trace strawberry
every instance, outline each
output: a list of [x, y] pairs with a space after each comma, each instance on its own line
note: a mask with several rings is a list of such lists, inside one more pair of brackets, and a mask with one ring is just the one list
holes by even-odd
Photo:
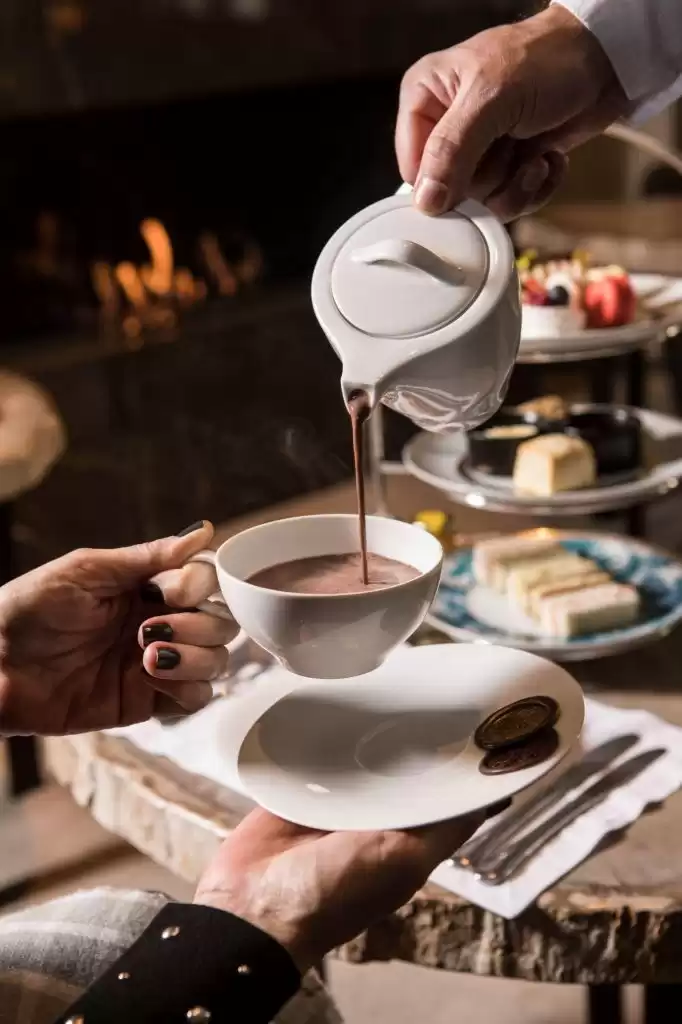
[[533, 278], [529, 277], [523, 282], [522, 295], [522, 302], [528, 305], [541, 306], [546, 305], [546, 288], [538, 281]]
[[622, 326], [633, 321], [636, 310], [636, 297], [627, 275], [608, 275], [599, 279], [590, 281], [586, 284], [584, 292], [584, 305], [587, 315], [587, 326], [591, 328], [604, 328]]

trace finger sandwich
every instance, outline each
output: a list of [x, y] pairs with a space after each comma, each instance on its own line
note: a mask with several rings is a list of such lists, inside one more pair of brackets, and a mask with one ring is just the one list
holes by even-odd
[[561, 548], [558, 541], [550, 537], [524, 536], [513, 535], [479, 542], [473, 549], [472, 568], [474, 577], [479, 584], [492, 587], [502, 592], [505, 591], [507, 571], [515, 564], [545, 557], [551, 552], [560, 552]]
[[546, 583], [533, 587], [528, 596], [527, 612], [534, 618], [538, 618], [541, 604], [545, 599], [609, 582], [611, 578], [607, 573], [596, 569], [587, 574], [582, 573], [551, 583]]
[[506, 592], [509, 599], [520, 606], [526, 612], [530, 612], [531, 594], [538, 587], [560, 583], [564, 580], [585, 578], [598, 571], [597, 565], [590, 560], [568, 551], [551, 552], [546, 558], [529, 563], [512, 566], [507, 573]]
[[639, 615], [640, 599], [637, 590], [631, 586], [615, 582], [608, 582], [595, 586], [544, 598], [539, 604], [539, 622], [543, 632], [548, 635], [566, 638], [624, 627], [634, 623]]

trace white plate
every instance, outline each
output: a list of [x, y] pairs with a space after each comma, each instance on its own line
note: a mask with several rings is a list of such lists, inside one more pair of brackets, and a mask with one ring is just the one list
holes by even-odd
[[650, 342], [660, 334], [666, 325], [665, 313], [672, 305], [682, 301], [682, 279], [652, 274], [631, 274], [631, 281], [641, 303], [652, 313], [652, 318], [615, 328], [581, 330], [545, 338], [521, 338], [519, 354], [519, 361], [572, 361], [582, 357], [601, 357], [604, 353], [613, 355], [630, 351]]
[[631, 279], [636, 294], [645, 307], [655, 315], [664, 314], [669, 308], [682, 302], [682, 278], [660, 274], [643, 273], [641, 274], [631, 274]]
[[631, 274], [631, 280], [642, 305], [651, 313], [651, 318], [618, 328], [590, 329], [548, 338], [522, 338], [518, 358], [518, 363], [563, 363], [615, 356], [647, 346], [657, 337], [662, 337], [668, 327], [679, 322], [682, 316], [682, 278], [657, 274]]
[[471, 549], [463, 549], [446, 556], [438, 592], [426, 622], [454, 640], [512, 646], [560, 661], [585, 660], [614, 655], [646, 645], [670, 633], [682, 620], [682, 563], [672, 556], [645, 543], [621, 536], [582, 531], [551, 531], [573, 553], [593, 560], [618, 581], [636, 586], [643, 602], [639, 620], [631, 626], [565, 639], [543, 635], [535, 622], [527, 617], [502, 595], [476, 583], [473, 577]]
[[531, 354], [556, 354], [589, 355], [591, 350], [619, 352], [627, 352], [653, 340], [661, 331], [660, 325], [654, 320], [636, 322], [619, 328], [587, 329], [546, 338], [521, 338], [519, 356], [524, 357]]
[[[482, 484], [508, 496], [515, 497], [513, 477], [495, 474], [475, 467], [471, 464], [470, 460], [466, 460], [462, 467], [462, 471], [476, 484]], [[599, 475], [595, 484], [595, 489], [609, 488], [624, 483], [628, 483], [641, 478], [643, 474], [643, 470], [636, 469], [618, 473]]]
[[500, 486], [500, 479], [483, 479], [480, 473], [472, 474], [468, 466], [466, 435], [441, 435], [419, 433], [408, 442], [402, 453], [403, 464], [411, 474], [444, 493], [455, 502], [493, 511], [544, 517], [550, 515], [586, 515], [628, 508], [663, 496], [678, 487], [682, 476], [682, 421], [674, 417], [632, 408], [641, 421], [647, 438], [654, 449], [652, 462], [661, 457], [661, 462], [646, 469], [636, 479], [559, 493], [541, 498], [517, 494], [509, 487]]
[[[515, 794], [546, 774], [567, 754], [580, 735], [584, 711], [582, 691], [576, 681], [562, 668], [525, 652], [502, 647], [467, 645], [439, 645], [400, 650], [374, 673], [346, 680], [293, 683], [289, 694], [276, 696], [266, 710], [258, 700], [244, 702], [239, 728], [244, 739], [236, 761], [241, 784], [252, 799], [275, 814], [302, 825], [323, 830], [363, 830], [408, 828], [475, 812]], [[494, 710], [520, 698], [540, 694], [552, 696], [562, 709], [556, 728], [561, 741], [556, 754], [542, 764], [506, 775], [484, 776], [479, 770], [482, 753], [473, 742], [473, 730]]]

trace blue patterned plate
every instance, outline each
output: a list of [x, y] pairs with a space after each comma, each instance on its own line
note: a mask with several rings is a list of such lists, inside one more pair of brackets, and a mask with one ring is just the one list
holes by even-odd
[[654, 641], [670, 632], [682, 619], [682, 563], [673, 557], [644, 543], [626, 537], [585, 532], [554, 531], [566, 549], [594, 560], [617, 580], [637, 586], [642, 599], [642, 613], [639, 621], [632, 626], [563, 640], [542, 635], [535, 623], [512, 606], [504, 596], [476, 584], [472, 576], [472, 549], [459, 550], [446, 558], [438, 594], [426, 620], [428, 624], [456, 640], [488, 643], [521, 648], [557, 660], [585, 660], [616, 654]]

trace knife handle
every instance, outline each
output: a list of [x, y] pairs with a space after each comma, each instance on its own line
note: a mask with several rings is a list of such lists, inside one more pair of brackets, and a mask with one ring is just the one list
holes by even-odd
[[[495, 848], [512, 837], [557, 800], [556, 787], [548, 787], [528, 800], [522, 807], [511, 811], [507, 816], [480, 835], [475, 835], [456, 852], [452, 859], [454, 865], [478, 871], [493, 857], [497, 860], [498, 852]], [[478, 855], [482, 853], [482, 859], [478, 861]]]
[[604, 798], [604, 792], [599, 790], [591, 791], [587, 790], [584, 794], [573, 800], [525, 836], [520, 839], [495, 862], [494, 866], [489, 866], [485, 872], [480, 873], [480, 880], [491, 885], [498, 885], [504, 882], [544, 847], [546, 843], [557, 836], [564, 828], [602, 802]]

